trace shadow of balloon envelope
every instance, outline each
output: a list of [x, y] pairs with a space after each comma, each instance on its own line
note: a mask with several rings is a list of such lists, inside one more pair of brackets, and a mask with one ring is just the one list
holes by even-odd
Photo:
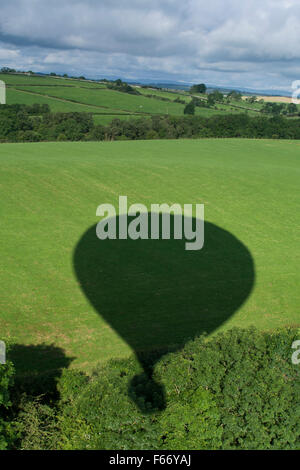
[[[166, 352], [181, 349], [187, 341], [204, 333], [210, 334], [230, 318], [246, 300], [253, 287], [255, 276], [253, 259], [245, 245], [229, 232], [209, 222], [204, 222], [205, 243], [203, 248], [198, 251], [185, 251], [186, 240], [174, 240], [171, 235], [170, 240], [130, 240], [99, 240], [96, 235], [96, 224], [89, 228], [78, 242], [74, 252], [74, 269], [82, 290], [94, 308], [102, 317], [133, 350], [144, 370], [142, 375], [134, 377], [129, 387], [129, 393], [143, 411], [147, 411], [146, 403], [161, 410], [165, 407], [164, 386], [155, 382], [152, 377], [155, 364]], [[121, 216], [117, 216], [115, 221], [118, 228]], [[171, 216], [171, 227], [174, 226], [175, 216]], [[149, 214], [149, 238], [151, 226], [151, 214]]]

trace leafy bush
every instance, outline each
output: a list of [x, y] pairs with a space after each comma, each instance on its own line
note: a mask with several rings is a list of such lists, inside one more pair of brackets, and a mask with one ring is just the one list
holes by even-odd
[[193, 85], [190, 89], [190, 93], [206, 93], [207, 89], [206, 85], [202, 83], [203, 84], [199, 84]]
[[117, 91], [131, 94], [135, 95], [139, 95], [140, 94], [137, 89], [136, 89], [124, 82], [120, 79], [118, 79], [115, 81], [107, 84], [107, 88], [110, 89]]
[[195, 111], [195, 106], [194, 101], [189, 102], [185, 107], [184, 110], [184, 114], [193, 115], [194, 115]]
[[[64, 371], [58, 383], [60, 400], [52, 410], [36, 402], [22, 410], [23, 433], [22, 448], [103, 449], [158, 449], [300, 449], [300, 368], [291, 362], [291, 345], [298, 336], [297, 330], [287, 329], [272, 333], [265, 333], [253, 329], [233, 329], [210, 338], [202, 337], [189, 342], [181, 350], [164, 355], [151, 373], [146, 373], [135, 358], [112, 361], [105, 365], [99, 365], [91, 377], [75, 371]], [[153, 364], [153, 353], [142, 360], [146, 371], [149, 357], [149, 365]], [[164, 389], [164, 407], [161, 401], [160, 389]]]
[[291, 363], [291, 345], [297, 333], [293, 330], [285, 330], [272, 334], [259, 332], [254, 329], [241, 330], [234, 329], [219, 335], [208, 341], [197, 339], [187, 345], [180, 354], [170, 358], [172, 362], [166, 368], [163, 362], [158, 365], [156, 372], [156, 379], [165, 378], [167, 398], [174, 394], [174, 389], [192, 391], [200, 387], [209, 390], [218, 406], [223, 430], [222, 435], [222, 448], [227, 449], [285, 449], [299, 447], [300, 427], [299, 413], [300, 399], [299, 387], [300, 370]]
[[[61, 409], [60, 421], [63, 449], [118, 449], [122, 450], [129, 449], [154, 449], [157, 443], [156, 420], [155, 416], [142, 414], [130, 398], [128, 392], [128, 379], [137, 372], [141, 372], [137, 362], [132, 359], [123, 361], [113, 361], [109, 365], [100, 367], [96, 370], [85, 387], [76, 387], [78, 394], [74, 393], [74, 373], [67, 371], [58, 385], [62, 393], [60, 405]], [[67, 383], [72, 383], [70, 392]], [[76, 380], [81, 382], [82, 378], [78, 376]], [[73, 377], [70, 381], [69, 374], [70, 372]], [[76, 417], [74, 412], [76, 409]]]
[[14, 370], [13, 364], [9, 361], [7, 361], [6, 364], [0, 364], [0, 450], [3, 450], [9, 447], [15, 437], [9, 423], [8, 412], [12, 404], [10, 398], [10, 388], [13, 384], [13, 380]]
[[55, 449], [59, 447], [59, 443], [60, 433], [58, 423], [57, 410], [54, 408], [42, 402], [41, 398], [29, 399], [25, 395], [19, 406], [19, 411], [17, 419], [13, 423], [14, 428], [20, 438], [19, 450], [30, 450]]
[[178, 395], [176, 400], [171, 401], [159, 421], [163, 431], [161, 436], [163, 443], [162, 447], [171, 450], [178, 450], [217, 449], [221, 448], [222, 442], [221, 443], [222, 431], [220, 417], [220, 412], [209, 391], [200, 387], [194, 391], [183, 392]]

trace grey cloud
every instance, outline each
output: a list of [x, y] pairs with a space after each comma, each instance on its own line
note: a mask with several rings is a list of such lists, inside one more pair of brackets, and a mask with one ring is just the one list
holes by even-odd
[[[90, 76], [121, 75], [130, 78], [159, 78], [195, 81], [201, 79], [226, 85], [242, 85], [249, 86], [253, 83], [268, 86], [286, 87], [290, 80], [299, 78], [300, 51], [299, 47], [300, 31], [297, 22], [300, 12], [300, 3], [296, 0], [212, 0], [208, 2], [201, 0], [154, 0], [150, 2], [145, 0], [50, 0], [11, 0], [7, 4], [1, 5], [0, 28], [0, 61], [5, 65], [25, 68], [29, 65], [36, 70], [86, 74]], [[3, 49], [8, 51], [6, 56]]]

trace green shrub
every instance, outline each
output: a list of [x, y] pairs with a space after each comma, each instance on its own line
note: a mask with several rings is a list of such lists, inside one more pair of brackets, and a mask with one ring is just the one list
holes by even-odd
[[299, 446], [300, 427], [299, 412], [300, 398], [299, 389], [299, 368], [291, 363], [291, 346], [296, 334], [295, 330], [286, 330], [272, 334], [263, 333], [252, 329], [244, 330], [234, 329], [218, 335], [209, 341], [198, 339], [187, 344], [181, 353], [170, 358], [170, 364], [166, 368], [164, 363], [167, 358], [159, 365], [156, 371], [157, 381], [163, 378], [166, 384], [167, 398], [174, 396], [174, 390], [194, 390], [200, 386], [210, 391], [219, 409], [222, 423], [222, 449], [285, 449]]
[[[156, 421], [156, 417], [151, 415], [144, 415], [131, 400], [128, 393], [128, 380], [137, 372], [141, 372], [138, 364], [133, 359], [122, 361], [113, 361], [107, 366], [100, 366], [95, 372], [87, 384], [76, 396], [72, 384], [70, 395], [65, 386], [65, 393], [62, 399], [61, 406], [60, 424], [62, 437], [62, 449], [69, 449], [154, 449], [158, 441], [158, 433]], [[69, 381], [67, 372], [63, 379], [65, 384]], [[73, 398], [69, 401], [65, 401], [68, 395]]]
[[221, 442], [222, 430], [220, 418], [220, 412], [214, 401], [210, 393], [200, 387], [192, 392], [184, 392], [178, 395], [177, 400], [173, 400], [168, 406], [159, 421], [163, 431], [162, 438], [163, 443], [162, 447], [169, 450], [180, 450], [217, 449], [221, 448]]
[[0, 450], [8, 449], [14, 440], [15, 436], [13, 430], [10, 425], [9, 420], [9, 410], [12, 404], [10, 397], [10, 388], [13, 384], [14, 369], [13, 364], [9, 361], [7, 361], [6, 364], [0, 364]]
[[[210, 338], [202, 337], [189, 342], [180, 350], [165, 355], [156, 365], [152, 374], [148, 376], [135, 358], [112, 361], [105, 365], [99, 365], [90, 378], [76, 371], [65, 371], [57, 383], [61, 399], [52, 410], [36, 402], [23, 409], [21, 419], [26, 425], [21, 448], [40, 448], [132, 450], [155, 449], [185, 450], [202, 449], [300, 449], [300, 368], [291, 362], [292, 342], [299, 337], [297, 330], [287, 329], [273, 333], [265, 333], [253, 329], [233, 329]], [[166, 407], [161, 406], [159, 393], [155, 395], [160, 386], [164, 390]], [[154, 354], [143, 357], [143, 364], [147, 371], [147, 357], [149, 365], [153, 364]]]
[[185, 107], [184, 110], [184, 114], [193, 115], [195, 114], [195, 106], [194, 101], [189, 102]]
[[18, 416], [14, 423], [14, 427], [17, 432], [19, 439], [19, 443], [18, 448], [21, 450], [53, 450], [59, 447], [60, 432], [58, 426], [59, 422], [56, 409], [46, 404], [42, 403], [41, 398], [29, 399], [25, 395], [19, 407], [19, 411]]
[[82, 389], [88, 382], [88, 376], [81, 372], [76, 370], [70, 370], [64, 369], [61, 376], [57, 387], [60, 394], [60, 403], [69, 402], [73, 402]]

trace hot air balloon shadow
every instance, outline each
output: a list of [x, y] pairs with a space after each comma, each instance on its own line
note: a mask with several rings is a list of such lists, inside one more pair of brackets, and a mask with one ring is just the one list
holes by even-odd
[[[253, 259], [245, 245], [229, 232], [209, 222], [204, 222], [205, 240], [204, 247], [198, 251], [185, 251], [185, 240], [140, 240], [99, 240], [96, 235], [96, 224], [89, 228], [80, 239], [74, 251], [74, 269], [82, 290], [93, 307], [132, 349], [143, 368], [143, 374], [134, 377], [129, 386], [129, 394], [137, 404], [155, 402], [156, 409], [164, 409], [166, 405], [163, 386], [152, 378], [154, 368], [157, 361], [167, 352], [181, 349], [187, 341], [205, 333], [210, 334], [230, 318], [241, 306], [250, 294], [254, 284], [255, 274]], [[122, 216], [116, 216], [117, 227]], [[175, 216], [171, 216], [171, 226], [173, 225]], [[143, 395], [143, 400], [138, 399]]]

